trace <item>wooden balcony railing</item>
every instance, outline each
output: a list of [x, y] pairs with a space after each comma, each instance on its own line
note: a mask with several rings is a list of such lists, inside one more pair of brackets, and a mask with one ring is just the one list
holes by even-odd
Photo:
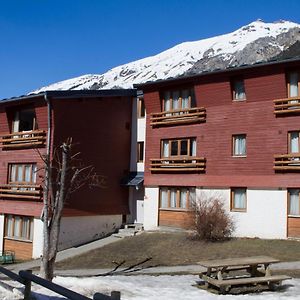
[[288, 98], [273, 100], [274, 104], [274, 114], [277, 116], [289, 114], [293, 114], [300, 113], [300, 97], [290, 97], [292, 98]]
[[300, 153], [293, 153], [289, 154], [279, 155], [274, 155], [274, 167], [273, 167], [275, 171], [300, 171]]
[[0, 146], [4, 150], [12, 149], [27, 148], [40, 147], [45, 145], [46, 139], [46, 132], [42, 130], [34, 130], [30, 131], [22, 132], [17, 132], [1, 136], [0, 142]]
[[204, 107], [198, 107], [196, 108], [178, 109], [170, 111], [166, 111], [157, 113], [152, 113], [150, 116], [150, 125], [155, 126], [164, 126], [180, 124], [185, 124], [201, 122], [205, 122], [206, 120], [206, 111]]
[[42, 199], [42, 187], [39, 185], [33, 184], [29, 184], [9, 183], [11, 184], [6, 184], [0, 185], [0, 198], [2, 199], [29, 200], [36, 200], [41, 201]]
[[205, 172], [206, 166], [206, 159], [202, 157], [184, 157], [180, 158], [168, 158], [154, 159], [150, 159], [150, 171], [155, 172]]

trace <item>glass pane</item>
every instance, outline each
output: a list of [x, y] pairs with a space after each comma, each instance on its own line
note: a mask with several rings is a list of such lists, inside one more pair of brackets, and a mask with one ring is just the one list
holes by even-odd
[[164, 105], [163, 110], [166, 111], [170, 111], [171, 107], [170, 106], [170, 92], [165, 92], [164, 95]]
[[17, 165], [17, 180], [18, 182], [22, 182], [24, 181], [23, 174], [23, 165]]
[[21, 218], [19, 216], [15, 216], [14, 229], [14, 237], [20, 237], [21, 235]]
[[289, 74], [289, 96], [292, 97], [297, 97], [298, 95], [298, 80], [299, 82], [298, 74], [297, 72], [293, 72]]
[[180, 197], [179, 201], [180, 199], [179, 206], [181, 208], [186, 208], [187, 206], [187, 189], [181, 189], [180, 192]]
[[9, 181], [11, 182], [15, 182], [16, 180], [16, 165], [11, 165], [11, 167], [10, 171], [11, 169]]
[[244, 85], [244, 81], [242, 80], [238, 80], [240, 81], [235, 81], [234, 84], [234, 90], [235, 98], [236, 100], [241, 99], [245, 99], [246, 97]]
[[178, 109], [179, 109], [179, 91], [174, 91], [172, 95], [173, 103], [173, 110]]
[[23, 217], [22, 228], [21, 237], [25, 239], [29, 239], [30, 233], [29, 235], [30, 227], [30, 219], [27, 217]]
[[178, 156], [178, 141], [171, 141], [171, 156]]
[[161, 194], [160, 207], [163, 208], [167, 208], [168, 206], [168, 192], [167, 188], [161, 188]]
[[170, 206], [172, 208], [176, 208], [176, 191], [177, 193], [176, 189], [171, 189], [171, 193]]
[[12, 228], [13, 220], [12, 215], [8, 215], [6, 219], [7, 220], [6, 227], [6, 231], [5, 235], [9, 237], [12, 237], [13, 235], [13, 231], [12, 233], [13, 227]]
[[25, 165], [25, 176], [24, 180], [26, 183], [30, 183], [31, 181], [31, 165]]
[[36, 183], [37, 170], [37, 166], [36, 165], [32, 165], [32, 175], [31, 179], [33, 183]]
[[182, 108], [184, 109], [189, 108], [189, 90], [183, 90], [182, 93]]
[[196, 199], [196, 189], [194, 188], [189, 188], [189, 197], [188, 202], [189, 200], [189, 206], [191, 207], [192, 204], [195, 203]]
[[190, 155], [192, 156], [196, 156], [196, 145], [197, 147], [196, 143], [196, 139], [191, 139], [191, 151]]
[[289, 214], [292, 215], [300, 215], [299, 198], [299, 190], [290, 190], [290, 195], [289, 210]]
[[235, 189], [234, 192], [234, 197], [233, 202], [234, 200], [233, 206], [234, 208], [239, 209], [245, 209], [246, 207], [246, 190], [244, 189]]
[[168, 140], [164, 140], [163, 143], [163, 157], [169, 157], [169, 142]]
[[19, 112], [19, 119], [20, 117], [19, 124], [19, 131], [30, 131], [34, 129], [34, 124], [35, 114], [34, 110], [30, 109], [26, 109]]
[[181, 145], [180, 148], [181, 148], [180, 151], [180, 155], [188, 155], [188, 141], [186, 140], [182, 140], [180, 144]]
[[290, 135], [290, 149], [291, 153], [299, 153], [299, 132], [291, 132]]

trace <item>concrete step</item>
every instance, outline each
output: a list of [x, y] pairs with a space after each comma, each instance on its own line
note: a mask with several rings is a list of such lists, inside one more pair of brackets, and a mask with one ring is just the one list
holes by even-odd
[[134, 223], [132, 224], [127, 224], [125, 225], [125, 229], [135, 229], [137, 231], [143, 231], [143, 224], [139, 223]]
[[126, 224], [124, 229], [119, 229], [118, 233], [113, 234], [114, 237], [122, 238], [125, 237], [135, 236], [137, 234], [142, 232], [143, 230], [143, 225], [141, 224]]

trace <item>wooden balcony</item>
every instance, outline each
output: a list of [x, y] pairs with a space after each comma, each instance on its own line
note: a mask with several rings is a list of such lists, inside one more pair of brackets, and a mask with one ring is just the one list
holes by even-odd
[[300, 97], [290, 97], [292, 98], [288, 98], [273, 100], [274, 104], [274, 114], [277, 116], [282, 116], [295, 114], [299, 114], [300, 112]]
[[290, 154], [278, 155], [274, 155], [274, 167], [273, 167], [275, 171], [283, 171], [287, 172], [292, 171], [300, 171], [300, 153], [292, 153]]
[[27, 184], [12, 183], [8, 184], [0, 185], [0, 198], [3, 199], [24, 200], [34, 200], [41, 201], [42, 199], [42, 188], [40, 185], [32, 184]]
[[153, 172], [205, 172], [206, 166], [206, 159], [202, 157], [184, 157], [180, 158], [168, 158], [154, 159], [150, 159], [150, 171]]
[[17, 132], [1, 136], [0, 142], [0, 146], [4, 150], [16, 149], [41, 147], [45, 145], [46, 141], [46, 132], [42, 130], [32, 130], [34, 131], [22, 132]]
[[152, 113], [150, 116], [150, 125], [153, 126], [167, 126], [181, 124], [188, 124], [201, 122], [205, 122], [206, 120], [206, 111], [204, 107], [196, 107], [198, 108], [176, 109], [178, 110], [167, 111], [156, 113]]

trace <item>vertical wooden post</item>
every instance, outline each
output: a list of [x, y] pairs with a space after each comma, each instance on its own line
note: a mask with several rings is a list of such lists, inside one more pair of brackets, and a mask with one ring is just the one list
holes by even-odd
[[[31, 299], [30, 295], [31, 297], [31, 280], [27, 279], [24, 279], [24, 283], [25, 287], [24, 292], [24, 300], [29, 300]], [[31, 273], [32, 273], [32, 270], [29, 270], [26, 272]]]
[[114, 300], [120, 300], [121, 298], [121, 293], [118, 291], [112, 291], [111, 294], [111, 299]]

